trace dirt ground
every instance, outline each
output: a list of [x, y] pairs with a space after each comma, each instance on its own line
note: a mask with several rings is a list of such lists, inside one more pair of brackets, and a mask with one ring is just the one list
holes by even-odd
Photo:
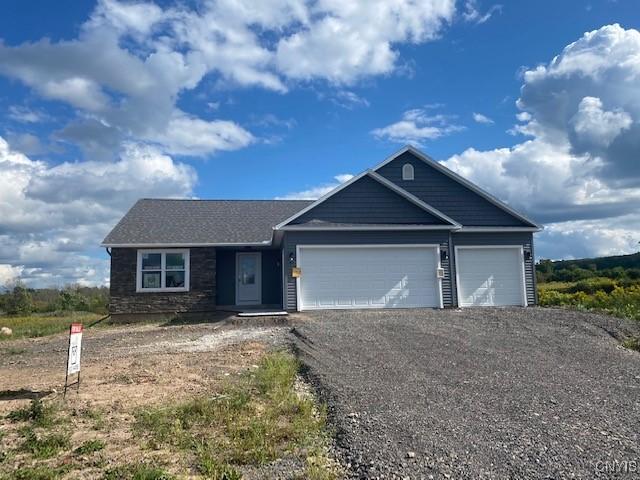
[[[81, 383], [79, 390], [69, 389], [64, 405], [73, 433], [70, 440], [74, 447], [87, 440], [100, 439], [107, 445], [97, 458], [95, 468], [73, 473], [72, 478], [96, 478], [100, 472], [114, 465], [129, 463], [143, 457], [149, 462], [149, 452], [141, 452], [139, 442], [132, 441], [133, 410], [139, 406], [174, 402], [201, 394], [214, 395], [226, 379], [255, 367], [264, 353], [271, 348], [286, 347], [286, 336], [291, 327], [280, 320], [275, 319], [258, 325], [227, 322], [171, 326], [147, 325], [132, 325], [86, 330], [83, 336]], [[3, 342], [0, 346], [0, 418], [20, 407], [28, 406], [32, 398], [42, 398], [50, 402], [62, 402], [68, 335], [62, 334], [44, 338]], [[0, 424], [0, 440], [7, 449], [21, 440], [17, 428], [4, 419]], [[27, 457], [17, 454], [10, 463], [29, 467]], [[173, 457], [170, 452], [153, 452], [166, 465]]]

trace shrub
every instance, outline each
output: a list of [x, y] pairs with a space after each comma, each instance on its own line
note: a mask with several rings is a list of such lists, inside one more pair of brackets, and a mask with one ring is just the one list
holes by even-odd
[[570, 293], [581, 292], [592, 294], [598, 291], [602, 291], [610, 294], [617, 286], [617, 282], [609, 278], [601, 277], [592, 278], [581, 280], [575, 283], [575, 285], [568, 290]]
[[539, 289], [539, 304], [543, 306], [567, 306], [579, 309], [600, 311], [606, 313], [619, 317], [640, 320], [640, 285], [633, 285], [627, 288], [616, 286], [609, 294], [602, 290], [598, 290], [593, 293], [587, 293], [583, 291], [577, 291], [573, 293], [566, 293], [549, 289]]
[[8, 313], [12, 315], [27, 315], [33, 312], [33, 301], [30, 293], [23, 285], [16, 285], [11, 293], [5, 301], [5, 307]]

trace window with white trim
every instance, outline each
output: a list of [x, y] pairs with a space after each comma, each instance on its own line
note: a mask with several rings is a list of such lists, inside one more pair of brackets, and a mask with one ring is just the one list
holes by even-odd
[[403, 165], [402, 170], [402, 179], [405, 180], [414, 180], [414, 168], [412, 164], [408, 163]]
[[137, 292], [156, 292], [165, 291], [170, 292], [189, 291], [189, 249], [179, 249], [159, 250], [155, 249], [153, 250], [138, 250], [137, 259], [137, 280], [136, 288]]

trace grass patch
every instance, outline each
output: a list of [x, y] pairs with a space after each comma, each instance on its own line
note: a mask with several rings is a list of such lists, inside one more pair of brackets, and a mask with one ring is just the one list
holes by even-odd
[[70, 440], [69, 435], [65, 433], [39, 434], [31, 427], [27, 427], [22, 430], [24, 440], [20, 450], [31, 453], [33, 457], [42, 459], [51, 457], [62, 451], [70, 448]]
[[632, 337], [625, 339], [622, 343], [622, 345], [626, 348], [640, 352], [640, 337]]
[[276, 352], [264, 357], [255, 371], [249, 372], [236, 382], [228, 384], [219, 395], [212, 397], [201, 397], [176, 405], [143, 409], [137, 412], [135, 428], [138, 433], [146, 438], [151, 448], [172, 447], [191, 451], [203, 474], [216, 478], [231, 480], [237, 478], [231, 465], [262, 465], [314, 444], [324, 436], [326, 414], [324, 408], [317, 409], [312, 399], [298, 394], [294, 387], [299, 367], [297, 360], [291, 354]]
[[198, 471], [208, 479], [215, 480], [241, 480], [243, 475], [230, 465], [225, 463], [221, 463], [206, 450], [201, 450], [198, 455], [197, 466]]
[[92, 422], [94, 430], [103, 430], [106, 424], [104, 412], [101, 409], [87, 407], [78, 413]]
[[105, 471], [104, 480], [173, 480], [175, 477], [171, 475], [164, 470], [160, 468], [143, 464], [131, 464], [127, 465], [124, 465]]
[[15, 480], [56, 480], [69, 471], [70, 467], [66, 466], [56, 468], [52, 468], [48, 466], [38, 466], [34, 467], [27, 467], [19, 468], [13, 471], [10, 476], [0, 476], [2, 480], [8, 479]]
[[58, 407], [53, 404], [46, 404], [39, 399], [35, 399], [27, 406], [14, 410], [7, 415], [8, 419], [14, 422], [29, 421], [34, 427], [48, 428], [57, 423], [57, 415]]
[[0, 317], [0, 327], [7, 327], [11, 328], [13, 332], [11, 336], [0, 336], [0, 341], [6, 341], [11, 339], [40, 337], [68, 331], [70, 323], [77, 322], [88, 324], [102, 318], [102, 315], [85, 312], [68, 312], [63, 315], [54, 315], [50, 314], [42, 315], [35, 314], [27, 316], [4, 316]]
[[73, 451], [77, 455], [89, 455], [96, 452], [104, 449], [106, 445], [105, 445], [104, 441], [98, 439], [89, 440], [84, 442], [78, 447]]

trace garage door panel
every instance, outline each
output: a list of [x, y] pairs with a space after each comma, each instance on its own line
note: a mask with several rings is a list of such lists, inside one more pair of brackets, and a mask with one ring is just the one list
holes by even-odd
[[498, 247], [492, 248], [471, 247], [457, 249], [456, 259], [458, 278], [459, 302], [460, 306], [497, 306], [524, 305], [523, 291], [524, 292], [522, 271], [523, 265], [519, 247]]
[[379, 308], [440, 307], [439, 283], [436, 278], [437, 256], [435, 247], [399, 247], [395, 246], [367, 247], [320, 247], [306, 248], [302, 245], [298, 261], [302, 271], [302, 276], [299, 281], [301, 309], [328, 308]]

